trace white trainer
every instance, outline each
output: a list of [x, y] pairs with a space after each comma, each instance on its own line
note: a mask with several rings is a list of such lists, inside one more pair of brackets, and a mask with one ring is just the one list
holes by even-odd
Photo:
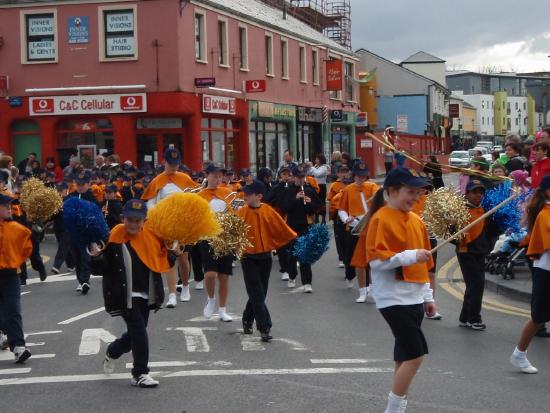
[[195, 290], [202, 290], [204, 289], [204, 285], [203, 281], [200, 281], [195, 283]]
[[26, 347], [22, 346], [19, 346], [14, 348], [13, 352], [15, 361], [15, 363], [19, 364], [23, 363], [28, 359], [31, 357], [31, 353]]
[[158, 386], [159, 382], [151, 377], [147, 374], [143, 374], [137, 378], [133, 377], [131, 380], [131, 385], [136, 387], [145, 388], [153, 388]]
[[296, 281], [291, 279], [289, 279], [287, 283], [287, 287], [290, 288], [295, 288], [296, 286]]
[[105, 357], [103, 363], [103, 370], [105, 374], [110, 374], [114, 373], [115, 369], [116, 360], [112, 358], [106, 352]]
[[350, 280], [346, 279], [346, 288], [350, 289], [354, 288], [354, 280]]
[[514, 366], [519, 369], [526, 374], [534, 374], [538, 373], [538, 369], [532, 365], [529, 361], [526, 356], [526, 352], [520, 352], [516, 349], [513, 353], [510, 358], [510, 363]]
[[304, 287], [304, 293], [312, 293], [312, 288], [311, 284], [305, 284]]
[[0, 350], [7, 350], [9, 346], [8, 341], [7, 335], [0, 331]]
[[167, 300], [166, 308], [171, 308], [171, 309], [175, 308], [177, 304], [177, 300], [176, 295], [175, 293], [170, 293], [168, 297], [168, 302]]
[[182, 287], [180, 297], [180, 301], [182, 302], [186, 302], [190, 301], [191, 298], [190, 293], [190, 289], [188, 285], [186, 286], [182, 285]]
[[356, 299], [356, 303], [365, 303], [367, 298], [367, 288], [365, 287], [359, 289], [359, 297]]
[[220, 321], [227, 322], [232, 322], [233, 320], [233, 318], [226, 312], [226, 308], [224, 307], [220, 307], [219, 310], [219, 317]]
[[208, 298], [205, 306], [203, 312], [204, 317], [208, 318], [209, 319], [211, 318], [215, 310], [216, 304], [216, 299], [214, 298]]
[[344, 261], [339, 261], [338, 267], [340, 268], [344, 268], [345, 266], [343, 262]]
[[371, 286], [367, 286], [366, 289], [367, 289], [366, 302], [370, 304], [374, 304], [375, 302], [375, 301], [374, 297], [372, 293], [372, 289]]
[[287, 272], [283, 272], [281, 275], [281, 280], [284, 281], [288, 281], [289, 279], [289, 274]]

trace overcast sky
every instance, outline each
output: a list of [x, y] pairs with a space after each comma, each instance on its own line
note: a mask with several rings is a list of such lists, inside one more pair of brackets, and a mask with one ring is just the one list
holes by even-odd
[[548, 18], [550, 11], [550, 0], [544, 0], [384, 0], [351, 0], [352, 8], [352, 40], [354, 49], [364, 48], [395, 62], [400, 62], [421, 49], [445, 60], [449, 69], [465, 69], [478, 71], [480, 67], [497, 66], [506, 71], [512, 69], [522, 71], [550, 70], [550, 22]]

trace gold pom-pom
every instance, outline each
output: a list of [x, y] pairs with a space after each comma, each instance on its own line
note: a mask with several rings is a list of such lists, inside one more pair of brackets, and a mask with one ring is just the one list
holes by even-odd
[[217, 236], [209, 240], [210, 245], [214, 253], [214, 258], [218, 258], [229, 255], [234, 255], [239, 259], [241, 258], [246, 248], [252, 246], [247, 237], [249, 226], [242, 218], [231, 212], [227, 212], [225, 213], [217, 213], [216, 218], [222, 229], [222, 232]]
[[23, 183], [21, 188], [20, 203], [27, 216], [28, 220], [35, 223], [43, 223], [49, 220], [54, 215], [62, 209], [63, 201], [59, 193], [53, 188], [46, 187], [42, 181], [36, 178], [30, 178]]
[[184, 193], [175, 193], [164, 199], [148, 211], [148, 223], [152, 231], [161, 239], [167, 242], [177, 241], [183, 245], [192, 245], [203, 239], [214, 237], [221, 232], [221, 228], [217, 221], [215, 216], [206, 200], [196, 194]]
[[439, 239], [446, 239], [469, 224], [470, 219], [470, 215], [464, 195], [454, 188], [444, 187], [436, 190], [427, 196], [423, 216], [423, 220], [429, 232], [436, 236]]

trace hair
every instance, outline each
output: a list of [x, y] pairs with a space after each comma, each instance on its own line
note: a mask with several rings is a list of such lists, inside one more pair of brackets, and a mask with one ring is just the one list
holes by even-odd
[[331, 160], [334, 161], [341, 161], [342, 159], [342, 153], [339, 151], [335, 151], [332, 153]]
[[500, 169], [504, 171], [506, 173], [507, 171], [505, 166], [499, 163], [494, 163], [491, 170], [494, 171], [496, 169]]
[[37, 157], [37, 153], [35, 152], [31, 152], [30, 151], [29, 156], [32, 156]]
[[510, 134], [505, 137], [505, 146], [509, 146], [507, 145], [511, 143], [521, 144], [522, 142], [521, 138], [519, 135], [515, 134]]
[[548, 126], [545, 127], [540, 131], [546, 133], [549, 135], [550, 135], [550, 127]]
[[0, 168], [6, 169], [9, 168], [10, 163], [13, 162], [13, 158], [11, 156], [7, 155], [4, 155], [0, 156]]
[[283, 152], [291, 156], [292, 158], [293, 156], [293, 152], [289, 149], [287, 149]]
[[533, 145], [533, 150], [544, 150], [547, 154], [550, 148], [550, 145], [544, 142], [540, 142]]
[[50, 162], [51, 162], [55, 164], [55, 159], [52, 157], [48, 157], [46, 160], [46, 164]]
[[537, 216], [546, 204], [547, 200], [545, 193], [546, 191], [539, 187], [535, 192], [528, 203], [525, 210], [525, 217], [523, 223], [527, 228], [530, 233], [535, 225], [535, 223]]
[[474, 164], [478, 166], [479, 166], [481, 171], [488, 171], [490, 166], [489, 164], [483, 156], [477, 156], [473, 158], [472, 157], [471, 162]]
[[342, 163], [344, 163], [349, 167], [351, 168], [353, 165], [353, 161], [351, 157], [347, 152], [343, 152], [342, 155], [342, 160], [341, 158]]
[[327, 163], [327, 160], [324, 154], [320, 153], [316, 155], [316, 159], [317, 158], [319, 159], [321, 164], [323, 165]]
[[496, 151], [494, 151], [491, 153], [493, 161], [495, 161], [500, 158], [500, 152]]
[[430, 162], [437, 163], [438, 163], [437, 157], [434, 155], [430, 155], [429, 158]]
[[517, 153], [521, 153], [521, 146], [519, 143], [511, 141], [508, 141], [505, 146], [505, 148], [509, 147]]

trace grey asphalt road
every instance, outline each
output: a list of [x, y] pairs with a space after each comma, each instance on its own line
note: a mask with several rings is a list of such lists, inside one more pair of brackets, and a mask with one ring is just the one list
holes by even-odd
[[[161, 383], [157, 389], [139, 389], [131, 387], [127, 363], [131, 363], [131, 354], [120, 359], [114, 375], [103, 375], [101, 365], [107, 342], [123, 331], [123, 322], [102, 312], [101, 278], [92, 279], [92, 291], [86, 296], [77, 295], [74, 274], [50, 277], [43, 284], [35, 279], [24, 288], [22, 300], [25, 331], [33, 356], [24, 366], [14, 365], [9, 352], [0, 352], [0, 412], [156, 412], [160, 413], [243, 412], [383, 412], [392, 378], [393, 337], [385, 322], [372, 304], [355, 304], [356, 291], [346, 289], [335, 252], [332, 248], [314, 268], [313, 294], [304, 294], [300, 288], [289, 290], [279, 277], [276, 261], [273, 269], [268, 301], [274, 324], [273, 333], [276, 340], [262, 345], [257, 334], [251, 339], [242, 335], [239, 315], [247, 299], [239, 267], [231, 281], [228, 309], [235, 317], [235, 322], [227, 323], [201, 318], [206, 292], [193, 290], [191, 303], [179, 303], [175, 309], [164, 309], [151, 316], [149, 329], [151, 370]], [[443, 248], [439, 258], [440, 287], [435, 295], [444, 320], [423, 322], [430, 352], [411, 388], [408, 412], [549, 412], [550, 339], [534, 339], [529, 358], [541, 370], [538, 375], [527, 376], [515, 371], [508, 361], [528, 312], [524, 305], [487, 293], [483, 316], [489, 328], [483, 333], [458, 328], [461, 285], [448, 282], [457, 272], [452, 248]], [[53, 256], [54, 240], [46, 239], [41, 254]]]

